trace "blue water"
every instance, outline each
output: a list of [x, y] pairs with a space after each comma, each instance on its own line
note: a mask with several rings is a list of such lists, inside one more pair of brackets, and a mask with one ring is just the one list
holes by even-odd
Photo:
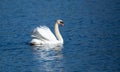
[[[120, 1], [118, 0], [0, 0], [0, 72], [120, 72], [120, 19]], [[44, 25], [48, 26], [53, 32], [53, 25], [56, 19], [61, 19], [64, 21], [65, 25], [64, 27], [60, 27], [60, 30], [62, 35], [64, 39], [64, 43], [63, 47], [57, 47], [57, 49], [52, 49], [50, 50], [44, 49], [41, 47], [33, 47], [29, 46], [29, 43], [31, 39], [31, 33], [34, 28], [40, 25]]]

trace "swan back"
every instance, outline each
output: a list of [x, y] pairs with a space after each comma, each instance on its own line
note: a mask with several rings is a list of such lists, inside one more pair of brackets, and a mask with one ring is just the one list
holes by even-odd
[[57, 41], [56, 37], [54, 35], [48, 27], [44, 26], [39, 26], [41, 27], [38, 27], [33, 30], [32, 37], [39, 40], [44, 41]]

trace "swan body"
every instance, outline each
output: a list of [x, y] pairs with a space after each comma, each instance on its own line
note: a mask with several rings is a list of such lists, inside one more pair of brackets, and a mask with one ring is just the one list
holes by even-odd
[[49, 28], [45, 26], [41, 26], [34, 29], [32, 35], [31, 35], [33, 39], [32, 40], [30, 43], [30, 45], [42, 45], [55, 44], [55, 45], [58, 44], [63, 44], [63, 39], [60, 33], [59, 29], [59, 25], [62, 25], [63, 27], [64, 24], [62, 20], [57, 20], [55, 24], [54, 25], [55, 35], [53, 34]]

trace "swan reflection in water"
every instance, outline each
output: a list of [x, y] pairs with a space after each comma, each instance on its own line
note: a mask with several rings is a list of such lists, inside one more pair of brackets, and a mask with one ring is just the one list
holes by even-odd
[[33, 53], [33, 57], [35, 57], [33, 59], [35, 60], [35, 64], [33, 68], [33, 72], [64, 72], [63, 69], [64, 71], [63, 62], [63, 57], [62, 50], [63, 46], [54, 46], [56, 47], [48, 46], [34, 46], [32, 47], [33, 51], [32, 49]]

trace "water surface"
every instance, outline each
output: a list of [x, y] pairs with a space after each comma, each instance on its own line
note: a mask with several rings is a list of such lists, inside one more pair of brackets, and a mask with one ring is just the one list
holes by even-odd
[[[104, 1], [98, 0], [48, 0], [0, 0], [0, 72], [119, 72], [120, 70], [120, 38], [119, 34], [120, 34], [120, 1], [118, 0], [106, 0]], [[31, 39], [30, 35], [31, 35], [32, 30], [36, 27], [40, 25], [45, 25], [49, 27], [52, 31], [54, 30], [53, 25], [57, 19], [61, 19], [64, 21], [65, 25], [64, 27], [60, 27], [60, 30], [62, 35], [64, 39], [64, 43], [63, 47], [55, 47], [52, 49], [50, 49], [42, 47], [33, 47], [29, 46], [29, 43]]]

